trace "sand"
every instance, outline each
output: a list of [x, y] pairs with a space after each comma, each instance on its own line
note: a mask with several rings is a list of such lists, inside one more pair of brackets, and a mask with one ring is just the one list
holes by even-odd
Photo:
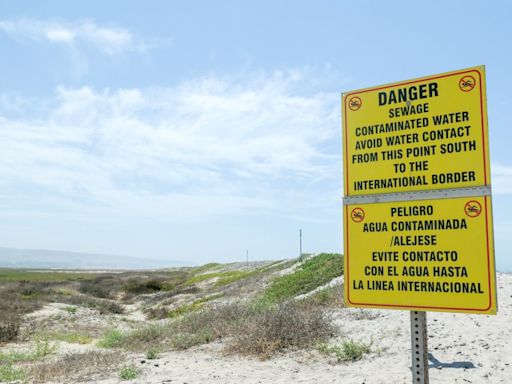
[[[148, 360], [141, 354], [128, 355], [127, 364], [133, 363], [142, 370], [137, 380], [121, 381], [113, 372], [110, 378], [93, 382], [102, 384], [125, 383], [152, 383], [197, 384], [202, 383], [245, 384], [268, 383], [275, 384], [294, 383], [393, 384], [413, 382], [410, 367], [410, 315], [408, 311], [345, 309], [335, 310], [333, 316], [343, 335], [340, 339], [349, 339], [372, 342], [372, 352], [359, 361], [348, 363], [338, 363], [316, 351], [291, 352], [265, 361], [249, 358], [223, 355], [221, 342], [181, 352], [162, 353], [156, 360]], [[497, 278], [499, 310], [496, 316], [441, 313], [429, 312], [427, 316], [429, 337], [430, 366], [429, 371], [430, 383], [512, 383], [512, 275], [499, 273]]]

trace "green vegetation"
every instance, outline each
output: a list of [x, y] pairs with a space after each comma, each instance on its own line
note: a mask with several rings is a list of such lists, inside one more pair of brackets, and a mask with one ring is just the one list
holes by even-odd
[[223, 293], [213, 295], [204, 297], [194, 301], [193, 303], [180, 306], [175, 309], [168, 312], [167, 317], [171, 318], [171, 319], [201, 310], [204, 306], [205, 303], [223, 296]]
[[335, 345], [319, 344], [317, 348], [322, 353], [329, 355], [334, 355], [338, 362], [355, 361], [360, 360], [363, 355], [371, 352], [371, 342], [367, 344], [362, 342], [357, 342], [352, 340], [343, 341], [340, 345]]
[[77, 307], [75, 306], [71, 306], [64, 308], [64, 310], [71, 314], [76, 314], [77, 310]]
[[45, 333], [40, 333], [34, 336], [36, 338], [46, 340], [56, 340], [65, 342], [73, 344], [81, 344], [83, 345], [92, 343], [92, 337], [84, 333], [76, 332], [67, 332], [63, 333], [59, 332], [43, 332]]
[[200, 310], [204, 305], [204, 301], [200, 300], [198, 300], [190, 304], [186, 304], [178, 307], [168, 312], [168, 317], [171, 318], [175, 318], [181, 316]]
[[129, 366], [125, 366], [120, 370], [119, 375], [119, 377], [124, 380], [130, 380], [134, 379], [140, 374], [140, 370], [136, 367], [133, 365], [127, 365]]
[[147, 351], [146, 356], [147, 359], [152, 360], [156, 359], [158, 356], [158, 351], [154, 349], [151, 349]]
[[[254, 276], [264, 273], [269, 273], [286, 267], [294, 263], [294, 260], [287, 263], [279, 264], [282, 262], [278, 261], [251, 271], [228, 271], [222, 272], [202, 273], [202, 272], [220, 268], [222, 265], [214, 263], [203, 266], [193, 270], [193, 276], [184, 282], [181, 286], [187, 286], [213, 279], [217, 279], [214, 285], [216, 287], [221, 287]], [[202, 268], [207, 266], [209, 268]]]
[[294, 259], [292, 259], [285, 261], [279, 260], [262, 267], [258, 270], [261, 272], [267, 273], [274, 272], [276, 271], [285, 269], [290, 267], [298, 261]]
[[269, 304], [282, 302], [295, 296], [309, 292], [322, 285], [343, 274], [343, 256], [339, 254], [321, 254], [308, 260], [297, 270], [291, 274], [282, 276], [274, 280], [271, 286], [265, 291], [261, 300], [262, 303]]
[[70, 271], [63, 272], [51, 270], [26, 270], [16, 269], [0, 268], [0, 282], [5, 281], [20, 281], [43, 282], [70, 281], [82, 280], [87, 279], [92, 279], [99, 274], [92, 272], [68, 272]]
[[55, 354], [57, 350], [57, 346], [46, 341], [41, 341], [36, 343], [35, 349], [29, 350], [11, 350], [0, 352], [0, 382], [7, 382], [24, 379], [26, 375], [24, 370], [14, 365], [18, 363], [37, 361], [49, 355]]
[[102, 339], [98, 341], [97, 345], [100, 347], [105, 348], [112, 348], [117, 347], [122, 343], [125, 338], [125, 333], [122, 332], [116, 329], [113, 329], [108, 331], [103, 335]]
[[153, 343], [159, 341], [157, 340], [163, 341], [165, 337], [171, 335], [173, 330], [167, 325], [159, 324], [149, 324], [149, 325], [130, 331], [122, 332], [116, 329], [107, 331], [99, 341], [97, 345], [103, 348], [123, 348], [129, 350], [142, 350], [155, 347]]
[[0, 382], [10, 382], [24, 379], [26, 374], [22, 369], [14, 367], [12, 364], [0, 364]]
[[216, 287], [223, 286], [239, 281], [258, 274], [261, 270], [257, 270], [253, 271], [235, 271], [231, 272], [231, 274], [223, 277], [218, 280], [215, 284]]
[[35, 349], [22, 351], [14, 350], [5, 351], [0, 353], [0, 364], [11, 364], [19, 362], [32, 361], [38, 360], [47, 356], [54, 354], [57, 350], [57, 346], [53, 344], [46, 340], [42, 341], [38, 341], [35, 346]]
[[221, 272], [195, 275], [187, 280], [183, 285], [190, 285], [199, 283], [208, 280], [216, 278], [220, 279], [215, 283], [219, 285], [224, 285], [234, 281], [239, 280], [247, 276], [253, 272], [231, 271], [227, 271], [225, 272]]
[[197, 267], [191, 269], [191, 273], [195, 275], [201, 274], [207, 271], [211, 270], [215, 270], [221, 268], [223, 265], [219, 263], [210, 263]]

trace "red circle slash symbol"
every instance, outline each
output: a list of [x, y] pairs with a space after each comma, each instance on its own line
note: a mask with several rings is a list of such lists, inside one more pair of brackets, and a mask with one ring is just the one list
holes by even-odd
[[476, 82], [473, 76], [466, 75], [459, 80], [459, 88], [464, 92], [468, 92], [475, 88]]
[[354, 222], [358, 223], [363, 221], [365, 217], [365, 213], [363, 209], [356, 207], [358, 208], [354, 208], [351, 213], [351, 218]]
[[471, 200], [472, 201], [468, 201], [465, 205], [465, 211], [466, 215], [473, 218], [478, 216], [482, 213], [482, 208], [481, 204], [477, 201]]
[[348, 104], [349, 102], [349, 109], [353, 111], [356, 111], [360, 109], [362, 105], [362, 101], [359, 97], [355, 96], [351, 98], [350, 97]]

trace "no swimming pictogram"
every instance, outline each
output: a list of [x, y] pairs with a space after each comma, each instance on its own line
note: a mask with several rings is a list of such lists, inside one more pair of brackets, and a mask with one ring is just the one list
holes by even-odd
[[467, 75], [462, 77], [459, 81], [459, 88], [464, 92], [468, 92], [474, 89], [476, 82], [474, 77], [469, 75]]
[[472, 200], [465, 204], [465, 212], [468, 217], [472, 217], [472, 218], [476, 217], [480, 215], [482, 211], [482, 207], [481, 205], [478, 201]]
[[349, 109], [353, 111], [356, 111], [360, 109], [362, 105], [362, 101], [360, 97], [356, 96], [355, 96], [351, 98], [350, 98], [348, 102]]
[[357, 207], [353, 209], [351, 213], [351, 217], [354, 222], [358, 223], [363, 221], [365, 217], [365, 213], [364, 210], [358, 207]]

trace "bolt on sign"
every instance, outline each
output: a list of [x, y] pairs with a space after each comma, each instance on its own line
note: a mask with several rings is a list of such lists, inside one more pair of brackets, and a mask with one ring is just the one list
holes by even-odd
[[347, 306], [433, 311], [495, 314], [497, 310], [491, 198], [484, 66], [466, 69], [342, 94], [344, 166], [345, 301]]

